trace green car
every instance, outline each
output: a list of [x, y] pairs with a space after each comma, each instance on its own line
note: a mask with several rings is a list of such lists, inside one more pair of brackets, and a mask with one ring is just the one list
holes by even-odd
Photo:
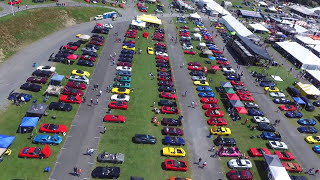
[[123, 82], [131, 82], [131, 77], [127, 76], [116, 76], [114, 80], [116, 81]]
[[124, 88], [131, 88], [131, 83], [127, 82], [115, 82], [113, 85], [113, 87]]

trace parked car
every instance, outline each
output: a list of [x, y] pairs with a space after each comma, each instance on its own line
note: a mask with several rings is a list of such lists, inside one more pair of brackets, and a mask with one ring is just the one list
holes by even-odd
[[74, 103], [81, 104], [82, 100], [82, 98], [77, 94], [76, 96], [70, 95], [61, 95], [59, 101], [61, 102], [70, 103]]
[[236, 144], [236, 142], [234, 138], [223, 138], [220, 136], [219, 136], [214, 140], [214, 144], [217, 146], [222, 146], [220, 145], [227, 146], [235, 146]]
[[129, 95], [121, 94], [113, 94], [110, 99], [113, 101], [124, 101], [129, 102], [130, 98], [130, 96]]
[[258, 130], [262, 131], [273, 132], [277, 131], [276, 130], [274, 126], [273, 128], [273, 125], [265, 123], [258, 123], [258, 128], [257, 126]]
[[288, 171], [291, 172], [301, 172], [303, 171], [299, 164], [297, 163], [286, 162], [282, 162], [283, 167]]
[[293, 105], [282, 105], [278, 107], [280, 108], [279, 109], [282, 111], [296, 111], [297, 110], [295, 106]]
[[168, 145], [184, 146], [185, 144], [185, 140], [181, 137], [175, 137], [169, 136], [165, 136], [163, 143], [167, 145]]
[[69, 81], [66, 85], [66, 87], [71, 87], [72, 88], [79, 89], [83, 90], [86, 89], [87, 86], [83, 83], [82, 83], [75, 81]]
[[71, 111], [72, 109], [72, 105], [64, 102], [51, 102], [49, 106], [49, 109], [52, 110], [67, 111]]
[[184, 134], [183, 130], [179, 128], [167, 127], [163, 127], [162, 131], [164, 135], [169, 135], [178, 136], [182, 136]]
[[270, 123], [270, 120], [268, 118], [261, 116], [253, 116], [253, 121], [256, 123]]
[[241, 155], [241, 153], [239, 149], [237, 148], [239, 147], [234, 146], [236, 147], [228, 147], [220, 146], [220, 148], [218, 150], [218, 155], [221, 157], [240, 157]]
[[228, 180], [251, 180], [253, 179], [253, 175], [252, 175], [251, 171], [247, 170], [231, 170], [227, 173], [226, 177], [227, 175]]
[[301, 95], [300, 91], [297, 89], [293, 87], [289, 87], [288, 86], [287, 91], [291, 96], [296, 97], [300, 97]]
[[279, 141], [269, 141], [268, 144], [270, 148], [275, 149], [284, 150], [288, 150], [288, 146], [283, 142]]
[[117, 163], [115, 164], [119, 163], [122, 164], [124, 161], [125, 155], [121, 153], [113, 153], [104, 152], [100, 153], [97, 157], [97, 161], [99, 162], [106, 163]]
[[289, 161], [296, 159], [295, 158], [292, 153], [288, 152], [280, 151], [282, 152], [278, 151], [273, 152], [278, 156], [280, 160], [284, 160]]
[[249, 109], [248, 112], [249, 115], [254, 116], [264, 116], [264, 114], [261, 110], [255, 109]]
[[290, 112], [286, 112], [285, 115], [286, 117], [291, 118], [302, 118], [303, 114], [301, 112], [293, 111], [288, 111]]
[[101, 178], [116, 179], [120, 177], [120, 168], [118, 167], [103, 167], [99, 166], [97, 167], [92, 171], [91, 176], [94, 178]]
[[263, 154], [269, 155], [271, 154], [269, 150], [266, 148], [250, 148], [249, 153], [252, 157], [262, 157], [265, 155]]
[[136, 143], [141, 144], [155, 144], [157, 140], [156, 141], [156, 137], [152, 135], [141, 134], [137, 134], [133, 137], [133, 141]]
[[285, 96], [285, 94], [280, 92], [271, 92], [269, 95], [274, 98], [284, 98]]
[[305, 103], [305, 110], [310, 111], [314, 111], [315, 109], [315, 108], [312, 103], [307, 97], [303, 96], [304, 97], [300, 97]]
[[118, 115], [114, 115], [108, 114], [104, 116], [103, 121], [106, 122], [117, 122], [124, 123], [126, 118], [124, 117], [126, 116]]
[[180, 161], [176, 160], [166, 159], [164, 163], [165, 168], [166, 170], [181, 171], [186, 171], [188, 170], [188, 166], [187, 161]]
[[48, 145], [46, 143], [43, 149], [36, 147], [23, 147], [20, 152], [19, 155], [19, 157], [28, 158], [41, 158], [39, 159], [47, 158], [51, 155], [51, 151]]
[[162, 124], [168, 126], [181, 126], [182, 125], [182, 121], [177, 119], [169, 118], [163, 118], [162, 120]]
[[165, 156], [180, 157], [185, 157], [186, 153], [184, 149], [179, 147], [178, 148], [172, 147], [164, 147], [162, 150], [162, 154]]
[[298, 122], [298, 124], [306, 126], [312, 126], [316, 125], [316, 121], [313, 119], [299, 119]]
[[128, 108], [128, 102], [122, 101], [111, 101], [108, 106], [108, 108], [114, 109], [118, 109], [125, 110]]
[[89, 84], [89, 79], [85, 76], [81, 76], [83, 77], [79, 76], [70, 76], [69, 79], [71, 81], [83, 83]]
[[93, 67], [94, 65], [94, 63], [90, 61], [86, 60], [80, 60], [82, 59], [78, 60], [77, 65], [84, 66]]
[[273, 102], [277, 104], [287, 104], [291, 102], [287, 99], [283, 98], [276, 98], [272, 100], [274, 101]]
[[26, 82], [33, 83], [42, 84], [46, 84], [48, 80], [48, 78], [44, 77], [29, 77], [26, 81]]
[[39, 69], [35, 70], [32, 74], [32, 76], [42, 77], [46, 77], [49, 78], [53, 73], [54, 72], [44, 70], [40, 70]]
[[229, 160], [227, 164], [229, 168], [234, 169], [250, 169], [252, 168], [252, 164], [250, 160], [246, 159], [233, 159]]
[[36, 135], [33, 140], [32, 143], [39, 144], [46, 144], [57, 145], [61, 143], [62, 141], [62, 137], [57, 135], [58, 134], [53, 135], [41, 134], [37, 135]]
[[318, 133], [318, 132], [317, 128], [310, 126], [300, 126], [302, 127], [298, 127], [298, 131], [301, 133], [310, 133], [311, 134]]
[[11, 92], [9, 95], [8, 100], [15, 101], [21, 101], [28, 102], [32, 99], [32, 95], [30, 94], [21, 93], [15, 92]]
[[281, 136], [279, 132], [274, 132], [276, 133], [272, 132], [264, 132], [260, 135], [262, 139], [276, 141], [281, 141]]
[[39, 92], [41, 90], [42, 86], [36, 84], [28, 83], [24, 83], [24, 84], [20, 86], [20, 89], [26, 90], [34, 92]]

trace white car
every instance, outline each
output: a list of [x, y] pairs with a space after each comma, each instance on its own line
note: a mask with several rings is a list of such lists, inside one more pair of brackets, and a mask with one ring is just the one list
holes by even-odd
[[183, 49], [188, 50], [193, 49], [193, 46], [191, 45], [187, 45], [183, 44]]
[[71, 76], [70, 75], [69, 80], [77, 82], [81, 82], [84, 83], [89, 84], [89, 79], [85, 76], [80, 77], [82, 76]]
[[111, 96], [111, 100], [114, 101], [124, 101], [129, 102], [130, 98], [130, 96], [129, 95], [119, 94], [121, 95], [115, 94]]
[[270, 123], [270, 120], [268, 118], [260, 116], [253, 116], [253, 121], [257, 123]]
[[98, 15], [94, 17], [94, 20], [102, 20], [103, 19], [103, 15]]
[[156, 55], [159, 56], [166, 56], [167, 58], [168, 54], [160, 51], [156, 51]]
[[132, 69], [133, 68], [126, 66], [117, 66], [116, 69], [118, 71], [130, 71], [131, 73]]
[[194, 81], [206, 81], [206, 77], [204, 76], [192, 76], [191, 80], [192, 79]]
[[227, 162], [229, 163], [227, 163], [229, 168], [234, 169], [248, 169], [252, 168], [252, 162], [250, 160], [246, 159], [232, 159]]
[[222, 71], [225, 72], [231, 72], [235, 73], [235, 70], [232, 68], [224, 68], [226, 67], [222, 68]]
[[104, 24], [104, 27], [109, 29], [113, 29], [113, 25], [109, 23], [108, 24]]
[[94, 52], [98, 52], [97, 51], [95, 48], [85, 47], [81, 49], [83, 50], [82, 51]]
[[273, 92], [269, 94], [271, 97], [276, 98], [284, 98], [285, 96], [285, 94], [280, 92]]
[[277, 141], [269, 141], [268, 144], [272, 149], [281, 150], [288, 150], [288, 146], [283, 142]]
[[249, 108], [257, 108], [258, 110], [259, 106], [259, 105], [251, 102], [247, 102], [243, 104], [246, 106], [244, 107]]
[[41, 70], [46, 71], [55, 72], [56, 68], [57, 67], [47, 66], [39, 66], [38, 65], [37, 70]]

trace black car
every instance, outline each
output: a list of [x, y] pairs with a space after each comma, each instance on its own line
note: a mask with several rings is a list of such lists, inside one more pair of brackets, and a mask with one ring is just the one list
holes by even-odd
[[80, 47], [81, 45], [81, 43], [77, 41], [78, 42], [71, 42], [67, 43], [67, 45]]
[[35, 70], [32, 74], [32, 76], [45, 77], [50, 77], [53, 73], [54, 72], [42, 70]]
[[266, 77], [266, 75], [261, 73], [258, 73], [254, 71], [255, 72], [251, 72], [252, 76], [258, 78], [262, 78]]
[[69, 49], [65, 49], [64, 48], [60, 49], [61, 50], [57, 53], [67, 54], [70, 55], [68, 54], [73, 54], [74, 52], [74, 50]]
[[126, 58], [131, 58], [132, 59], [133, 58], [133, 54], [120, 54], [119, 57]]
[[84, 60], [79, 60], [77, 63], [77, 65], [83, 66], [87, 66], [92, 67], [94, 66], [94, 63], [90, 61]]
[[307, 97], [303, 96], [304, 97], [299, 97], [306, 103], [305, 106], [305, 110], [310, 111], [314, 111], [315, 109], [315, 108], [312, 103]]
[[88, 56], [98, 57], [98, 54], [95, 52], [88, 51], [84, 51], [83, 50], [82, 55], [90, 55]]
[[168, 86], [161, 86], [157, 89], [161, 92], [173, 92], [176, 90], [172, 87]]
[[117, 60], [121, 62], [127, 62], [131, 63], [132, 62], [132, 58], [125, 58], [121, 57]]
[[50, 56], [49, 61], [58, 62], [66, 64], [68, 61], [66, 58], [62, 57], [51, 57]]
[[320, 100], [318, 101], [314, 101], [313, 104], [314, 106], [319, 107], [320, 107]]
[[138, 134], [136, 134], [133, 139], [135, 143], [150, 144], [155, 144], [156, 142], [156, 137], [152, 135]]
[[121, 54], [134, 54], [134, 51], [130, 50], [127, 50], [123, 49], [122, 51], [121, 49]]
[[99, 34], [95, 34], [90, 37], [95, 38], [99, 38], [105, 40], [105, 37], [103, 36], [97, 35]]
[[219, 136], [214, 140], [214, 144], [217, 146], [223, 145], [224, 146], [235, 146], [236, 144], [236, 142], [234, 138], [222, 138]]
[[291, 96], [296, 97], [300, 97], [301, 95], [300, 91], [297, 89], [293, 87], [289, 87], [288, 86], [287, 91]]
[[119, 178], [120, 174], [120, 168], [118, 167], [103, 167], [99, 166], [97, 167], [92, 171], [91, 176], [94, 178], [102, 178], [115, 179]]
[[195, 76], [204, 76], [204, 72], [200, 71], [192, 71], [191, 70], [190, 75]]
[[39, 92], [41, 90], [42, 86], [36, 84], [28, 83], [24, 83], [24, 84], [20, 86], [20, 89], [26, 90], [34, 92]]
[[226, 71], [228, 72], [224, 72], [223, 75], [228, 76], [236, 76], [238, 75], [234, 72], [229, 71], [231, 72]]
[[72, 109], [72, 105], [68, 103], [60, 102], [51, 102], [49, 106], [49, 109], [52, 110], [67, 111], [71, 111]]
[[235, 85], [233, 86], [235, 90], [242, 90], [247, 91], [247, 88], [244, 86]]
[[57, 58], [59, 57], [62, 58], [67, 58], [69, 54], [65, 53], [58, 53], [54, 56]]
[[176, 107], [177, 106], [176, 102], [175, 102], [168, 100], [160, 100], [159, 105], [159, 106], [163, 106]]
[[263, 131], [271, 132], [275, 132], [276, 131], [275, 126], [274, 128], [271, 124], [263, 123], [258, 123], [258, 130]]
[[180, 120], [175, 119], [171, 118], [163, 118], [162, 123], [163, 125], [170, 126], [181, 126], [182, 125], [182, 121]]
[[93, 49], [99, 50], [100, 48], [101, 47], [91, 44], [87, 44], [86, 47], [91, 48], [95, 48]]
[[170, 64], [166, 63], [157, 63], [156, 66], [159, 67], [170, 67]]
[[173, 87], [174, 85], [174, 83], [170, 81], [159, 81], [158, 84], [160, 86], [169, 86]]
[[302, 176], [290, 176], [291, 180], [308, 180], [306, 177]]

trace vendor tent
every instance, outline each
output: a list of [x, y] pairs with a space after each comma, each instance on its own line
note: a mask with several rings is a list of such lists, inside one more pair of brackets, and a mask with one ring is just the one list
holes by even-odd
[[190, 18], [193, 19], [201, 20], [201, 16], [196, 12], [197, 13], [190, 14]]
[[269, 54], [266, 49], [262, 47], [257, 45], [252, 41], [249, 38], [238, 35], [238, 36], [242, 43], [251, 53], [252, 54], [253, 54], [263, 59], [271, 60], [271, 58]]
[[261, 14], [259, 13], [261, 12], [251, 11], [239, 9], [238, 12], [238, 14], [244, 17], [255, 18], [262, 18]]
[[79, 39], [83, 41], [87, 41], [92, 37], [89, 35], [85, 35], [83, 34], [79, 36]]
[[301, 105], [305, 105], [305, 102], [299, 97], [292, 97], [293, 100], [297, 103]]
[[146, 27], [146, 22], [144, 22], [140, 20], [132, 20], [131, 25], [139, 27], [144, 27], [142, 28]]
[[245, 107], [235, 107], [235, 108], [239, 114], [248, 114], [248, 112]]
[[193, 39], [196, 40], [202, 41], [201, 40], [201, 35], [198, 33], [194, 33], [193, 35]]
[[305, 45], [320, 45], [320, 40], [315, 40], [308, 36], [304, 36], [296, 35], [295, 37], [297, 41], [297, 42], [304, 46]]
[[240, 100], [239, 96], [236, 94], [234, 94], [226, 93], [227, 98], [230, 100]]
[[315, 71], [307, 70], [307, 74], [308, 73], [311, 80], [309, 81], [311, 82], [317, 86], [319, 86], [320, 82], [320, 72], [319, 71]]
[[319, 96], [320, 94], [320, 90], [315, 87], [314, 85], [310, 84], [304, 84], [300, 82], [299, 82], [294, 86], [300, 90], [302, 96], [308, 95], [312, 95]]
[[221, 82], [221, 86], [227, 88], [232, 88], [233, 87], [230, 82]]
[[269, 30], [259, 23], [254, 23], [256, 24], [249, 24], [252, 28], [254, 31], [255, 32], [256, 31], [269, 32]]
[[213, 54], [211, 50], [207, 49], [202, 49], [202, 54], [207, 55], [212, 55]]
[[235, 92], [233, 89], [233, 88], [226, 87], [228, 88], [224, 88], [224, 91], [227, 93], [234, 94]]
[[234, 17], [231, 15], [226, 15], [219, 19], [219, 22], [223, 23], [229, 31], [235, 31], [236, 33], [237, 34], [245, 37], [252, 36], [253, 36], [253, 33], [249, 30], [240, 22]]
[[24, 117], [22, 120], [22, 121], [19, 127], [19, 132], [22, 133], [28, 133], [32, 132], [33, 128], [36, 127], [39, 120], [39, 117]]
[[33, 103], [30, 107], [26, 113], [26, 116], [31, 117], [39, 117], [41, 118], [44, 114], [47, 108], [47, 105], [45, 104], [41, 104]]
[[232, 106], [235, 107], [244, 107], [244, 104], [239, 100], [231, 100], [229, 101]]
[[15, 139], [15, 137], [14, 136], [0, 135], [0, 158], [3, 155], [10, 146]]
[[264, 157], [266, 162], [268, 166], [268, 171], [269, 169], [268, 175], [269, 179], [278, 180], [291, 180], [291, 179], [288, 174], [286, 170], [283, 166], [278, 156], [276, 155], [268, 155], [264, 154]]
[[155, 16], [143, 14], [144, 15], [138, 16], [137, 15], [137, 20], [143, 21], [149, 23], [161, 25], [162, 23], [160, 19], [159, 19]]
[[289, 26], [295, 29], [297, 33], [301, 33], [300, 34], [308, 32], [308, 29], [305, 29], [305, 28], [301, 26], [296, 24], [297, 25], [292, 24], [290, 25]]
[[258, 4], [262, 7], [267, 7], [268, 5], [268, 4], [262, 1], [261, 0]]
[[54, 74], [52, 77], [50, 82], [49, 85], [60, 85], [65, 76], [64, 75]]

